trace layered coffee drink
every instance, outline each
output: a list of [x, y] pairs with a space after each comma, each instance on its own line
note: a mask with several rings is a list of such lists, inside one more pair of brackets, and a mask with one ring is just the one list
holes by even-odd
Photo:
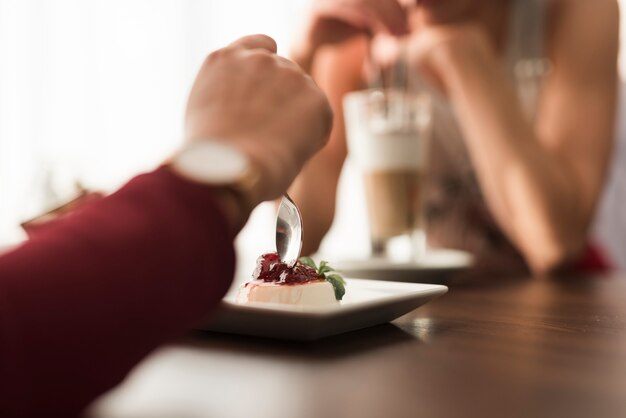
[[390, 239], [397, 236], [412, 234], [414, 230], [421, 228], [421, 203], [420, 196], [421, 176], [419, 171], [415, 170], [375, 171], [365, 172], [363, 177], [365, 188], [373, 253], [384, 254], [386, 242]]
[[390, 239], [400, 236], [409, 236], [415, 231], [421, 228], [421, 206], [422, 152], [423, 146], [420, 131], [406, 132], [370, 132], [358, 138], [360, 151], [356, 152], [363, 177], [365, 190], [372, 249], [375, 255], [385, 254], [386, 244]]
[[351, 159], [355, 162], [362, 174], [365, 188], [372, 251], [373, 255], [385, 255], [390, 239], [402, 236], [411, 239], [414, 234], [421, 234], [422, 224], [421, 192], [426, 146], [427, 128], [424, 116], [429, 110], [425, 103], [419, 97], [407, 96], [405, 93], [366, 91], [349, 94], [344, 101], [347, 139]]

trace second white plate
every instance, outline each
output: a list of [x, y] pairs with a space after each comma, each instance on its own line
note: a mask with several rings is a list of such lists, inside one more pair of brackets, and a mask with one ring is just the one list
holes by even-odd
[[330, 264], [346, 276], [359, 277], [369, 279], [385, 280], [405, 282], [446, 284], [456, 273], [469, 269], [473, 264], [473, 257], [468, 253], [455, 250], [430, 250], [420, 261], [408, 262], [399, 262], [382, 258], [378, 258], [343, 260], [332, 260]]

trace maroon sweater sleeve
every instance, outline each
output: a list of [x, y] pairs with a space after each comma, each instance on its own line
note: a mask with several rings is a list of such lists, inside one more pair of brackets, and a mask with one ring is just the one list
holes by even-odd
[[136, 177], [116, 193], [63, 219], [14, 251], [0, 257], [0, 417], [76, 416], [93, 398], [120, 382], [131, 367], [158, 345], [182, 333], [197, 322], [218, 303], [230, 285], [234, 270], [234, 250], [224, 217], [213, 200], [210, 189], [184, 181], [164, 169]]

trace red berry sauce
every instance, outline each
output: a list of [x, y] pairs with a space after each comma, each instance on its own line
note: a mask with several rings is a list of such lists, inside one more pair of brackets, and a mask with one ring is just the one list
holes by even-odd
[[278, 284], [300, 284], [323, 279], [314, 268], [303, 264], [297, 261], [295, 265], [291, 268], [281, 261], [277, 253], [267, 253], [260, 256], [257, 260], [257, 264], [253, 274], [253, 279], [257, 280], [261, 280], [265, 282], [274, 282]]

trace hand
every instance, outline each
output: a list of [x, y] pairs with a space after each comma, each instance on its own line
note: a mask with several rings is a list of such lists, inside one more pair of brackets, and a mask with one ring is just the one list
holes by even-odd
[[455, 81], [455, 76], [465, 69], [470, 61], [474, 64], [484, 65], [497, 64], [495, 51], [486, 33], [480, 28], [471, 24], [451, 25], [427, 26], [411, 36], [407, 44], [407, 53], [409, 66], [417, 71], [429, 82], [444, 93], [449, 94]]
[[299, 39], [292, 48], [292, 56], [305, 70], [309, 72], [312, 57], [320, 46], [340, 43], [360, 34], [388, 33], [397, 36], [407, 34], [408, 28], [407, 13], [398, 0], [314, 0], [305, 28]]
[[206, 59], [201, 68], [191, 91], [186, 112], [185, 131], [187, 141], [195, 141], [211, 138], [227, 141], [244, 152], [259, 171], [260, 179], [253, 197], [256, 203], [277, 198], [285, 192], [306, 161], [310, 157], [325, 144], [331, 127], [332, 113], [326, 97], [313, 81], [295, 63], [276, 55], [276, 45], [273, 39], [261, 34], [242, 38], [227, 47], [211, 53]]

